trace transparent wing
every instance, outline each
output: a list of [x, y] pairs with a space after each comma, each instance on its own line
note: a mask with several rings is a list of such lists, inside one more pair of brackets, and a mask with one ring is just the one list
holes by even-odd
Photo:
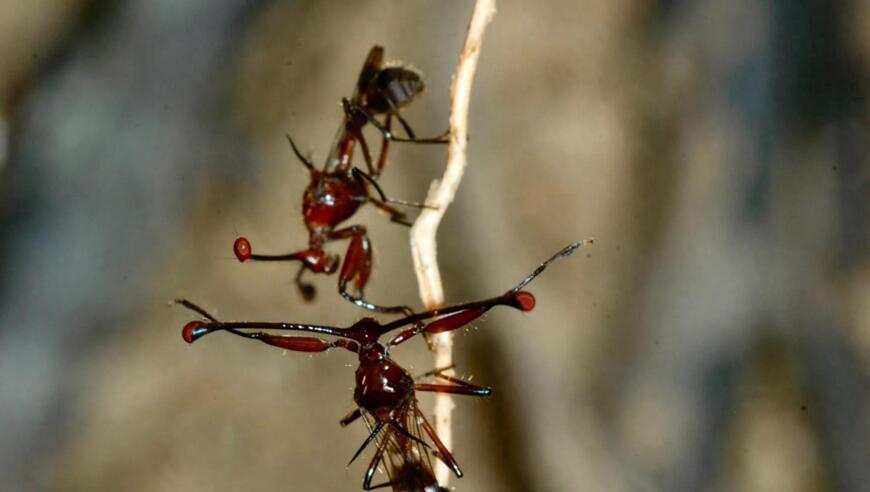
[[[431, 449], [417, 441], [410, 439], [394, 429], [390, 426], [386, 431], [381, 433], [378, 438], [378, 448], [383, 447], [384, 453], [380, 464], [385, 472], [394, 492], [441, 492], [445, 490], [439, 486], [434, 476], [432, 465], [433, 458]], [[416, 416], [417, 401], [412, 399], [406, 406], [399, 419], [400, 424], [412, 435], [422, 441], [426, 440], [426, 435], [420, 421]], [[376, 423], [372, 415], [364, 414], [367, 425], [371, 429]]]

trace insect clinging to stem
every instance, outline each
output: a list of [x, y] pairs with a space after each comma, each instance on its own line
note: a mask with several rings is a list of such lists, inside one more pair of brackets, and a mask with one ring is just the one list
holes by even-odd
[[[254, 253], [250, 241], [244, 237], [236, 238], [233, 251], [239, 261], [299, 261], [301, 265], [295, 277], [295, 282], [304, 299], [311, 300], [315, 294], [314, 286], [301, 280], [304, 272], [331, 274], [338, 269], [340, 257], [324, 250], [328, 242], [350, 239], [338, 277], [338, 291], [342, 297], [362, 308], [378, 312], [411, 314], [408, 306], [382, 306], [364, 300], [364, 289], [370, 277], [373, 258], [370, 240], [364, 225], [338, 226], [355, 214], [360, 205], [369, 202], [389, 215], [392, 222], [410, 226], [405, 214], [393, 206], [399, 205], [423, 208], [425, 204], [389, 199], [376, 181], [385, 164], [390, 140], [417, 143], [446, 143], [445, 136], [421, 139], [417, 138], [399, 111], [413, 100], [425, 87], [417, 70], [401, 65], [385, 65], [383, 61], [383, 47], [373, 46], [363, 66], [352, 97], [343, 99], [344, 117], [330, 153], [322, 170], [316, 169], [313, 163], [301, 153], [292, 138], [286, 135], [293, 152], [309, 172], [310, 182], [304, 193], [302, 203], [303, 218], [309, 233], [309, 248], [288, 254], [272, 255]], [[373, 122], [385, 134], [376, 164], [361, 129], [369, 122]], [[410, 138], [404, 139], [395, 138], [389, 130], [393, 117], [399, 120]], [[354, 166], [352, 162], [354, 148], [358, 142], [361, 147], [368, 173]], [[384, 115], [385, 121], [382, 125], [373, 115]]]
[[[355, 454], [351, 462], [372, 442], [377, 442], [377, 448], [365, 474], [363, 488], [369, 490], [391, 484], [396, 490], [439, 491], [439, 486], [433, 482], [429, 457], [431, 446], [424, 441], [427, 437], [437, 451], [431, 451], [459, 477], [463, 474], [454, 457], [441, 441], [417, 405], [416, 391], [449, 393], [472, 396], [488, 396], [491, 390], [445, 374], [443, 368], [426, 374], [437, 379], [436, 383], [421, 383], [390, 357], [390, 349], [418, 335], [449, 332], [464, 327], [496, 306], [506, 306], [526, 312], [531, 311], [536, 305], [535, 296], [523, 289], [555, 260], [570, 255], [582, 245], [592, 241], [588, 240], [570, 244], [545, 261], [513, 288], [496, 297], [449, 306], [414, 314], [383, 324], [370, 317], [362, 318], [347, 328], [288, 322], [220, 321], [199, 306], [187, 300], [175, 301], [200, 315], [203, 319], [187, 322], [182, 331], [183, 340], [192, 343], [211, 333], [222, 331], [287, 350], [305, 352], [321, 352], [334, 348], [342, 348], [358, 355], [354, 401], [358, 408], [340, 421], [344, 425], [364, 416], [372, 431]], [[384, 484], [372, 485], [373, 476], [379, 465], [386, 460], [391, 480]], [[319, 336], [273, 334], [263, 330], [301, 332]], [[400, 329], [384, 343], [380, 338]], [[331, 341], [318, 336], [333, 337]]]

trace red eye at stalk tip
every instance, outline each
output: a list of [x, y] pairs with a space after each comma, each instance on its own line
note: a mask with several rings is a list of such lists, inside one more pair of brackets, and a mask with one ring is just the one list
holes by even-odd
[[523, 311], [529, 312], [534, 308], [536, 304], [536, 300], [533, 294], [529, 292], [525, 291], [520, 291], [515, 294], [514, 297], [517, 307]]
[[185, 325], [182, 331], [182, 336], [185, 342], [192, 343], [205, 334], [208, 333], [208, 329], [202, 321], [191, 321]]
[[235, 241], [233, 247], [234, 253], [237, 258], [241, 263], [251, 258], [252, 252], [251, 245], [248, 239], [244, 237], [238, 237]]

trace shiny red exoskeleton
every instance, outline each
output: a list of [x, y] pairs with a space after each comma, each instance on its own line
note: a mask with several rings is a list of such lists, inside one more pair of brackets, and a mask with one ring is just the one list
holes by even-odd
[[[327, 242], [346, 239], [350, 241], [339, 276], [338, 289], [341, 296], [359, 306], [373, 311], [411, 313], [410, 309], [404, 306], [381, 306], [365, 301], [363, 291], [370, 277], [372, 262], [372, 249], [364, 225], [355, 225], [339, 228], [340, 224], [349, 219], [363, 203], [369, 202], [389, 214], [392, 221], [410, 226], [403, 213], [390, 204], [396, 204], [420, 207], [425, 205], [388, 199], [375, 180], [385, 165], [389, 141], [404, 141], [418, 143], [445, 143], [444, 137], [418, 139], [398, 111], [425, 88], [419, 73], [410, 68], [398, 65], [386, 67], [383, 62], [383, 47], [375, 46], [371, 50], [362, 69], [352, 98], [343, 100], [344, 118], [331, 151], [322, 170], [317, 170], [308, 158], [303, 156], [291, 138], [287, 137], [296, 156], [309, 171], [311, 180], [303, 195], [302, 208], [305, 224], [309, 232], [309, 246], [305, 250], [283, 255], [254, 254], [249, 239], [240, 236], [234, 243], [234, 252], [239, 261], [298, 261], [302, 263], [294, 281], [306, 300], [314, 298], [314, 286], [301, 280], [305, 269], [315, 273], [332, 274], [339, 266], [339, 256], [327, 253], [324, 248]], [[383, 133], [383, 140], [378, 159], [374, 164], [362, 128], [370, 121]], [[352, 160], [355, 143], [360, 144], [369, 173], [353, 166]], [[390, 129], [394, 117], [400, 121], [410, 137], [406, 139], [393, 136]], [[386, 115], [383, 125], [373, 115]], [[378, 196], [371, 195], [369, 187], [373, 188]]]
[[[463, 474], [456, 461], [417, 406], [416, 391], [442, 392], [474, 396], [488, 396], [491, 388], [479, 387], [443, 373], [447, 368], [438, 369], [422, 376], [435, 378], [436, 382], [422, 383], [390, 358], [390, 349], [420, 334], [436, 334], [458, 329], [478, 318], [494, 307], [502, 305], [528, 312], [535, 308], [535, 297], [522, 289], [556, 259], [569, 255], [583, 243], [574, 243], [561, 250], [542, 264], [515, 287], [500, 296], [432, 310], [412, 315], [384, 324], [370, 317], [363, 318], [347, 328], [279, 322], [219, 321], [203, 309], [187, 300], [176, 301], [199, 314], [205, 319], [189, 322], [182, 331], [184, 341], [191, 343], [210, 333], [224, 331], [283, 349], [304, 352], [321, 352], [333, 348], [342, 348], [358, 354], [354, 399], [358, 408], [341, 420], [343, 426], [363, 416], [372, 431], [352, 459], [351, 463], [373, 441], [377, 441], [377, 449], [367, 469], [363, 484], [365, 491], [391, 484], [395, 491], [438, 492], [445, 490], [436, 483], [431, 470], [430, 446], [424, 441], [426, 436], [437, 450], [437, 457], [450, 467], [459, 478]], [[331, 342], [315, 336], [277, 335], [258, 330], [275, 330], [298, 331], [334, 337]], [[387, 483], [373, 486], [371, 482], [380, 463], [385, 463], [390, 479]], [[386, 343], [380, 337], [399, 329]]]
[[[416, 398], [411, 398], [396, 410], [396, 419], [407, 434], [385, 425], [370, 414], [357, 409], [340, 422], [343, 427], [360, 416], [364, 417], [370, 433], [360, 450], [374, 438], [376, 443], [376, 451], [366, 471], [363, 483], [364, 490], [390, 485], [394, 492], [448, 492], [446, 488], [440, 486], [433, 473], [433, 453], [423, 439], [429, 435], [441, 456], [449, 456], [448, 463], [452, 463], [451, 468], [458, 474], [462, 474], [452, 456], [440, 440], [418, 407]], [[491, 389], [478, 387], [459, 379], [450, 377], [443, 374], [446, 369], [436, 370], [414, 379], [416, 391], [423, 391], [426, 385], [416, 381], [431, 376], [442, 382], [456, 383], [455, 385], [437, 384], [441, 391], [447, 390], [473, 396], [489, 396]], [[372, 487], [371, 483], [379, 464], [385, 468], [389, 481]]]

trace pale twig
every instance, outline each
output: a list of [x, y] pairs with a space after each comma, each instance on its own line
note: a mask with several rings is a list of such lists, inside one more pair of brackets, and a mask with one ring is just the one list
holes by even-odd
[[[449, 141], [447, 165], [441, 180], [432, 182], [426, 201], [433, 208], [423, 210], [411, 229], [411, 250], [421, 298], [426, 309], [432, 309], [444, 305], [444, 293], [437, 260], [436, 232], [444, 213], [453, 200], [466, 166], [467, 123], [471, 90], [484, 32], [495, 12], [495, 0], [477, 0], [469, 26], [465, 44], [456, 70], [451, 88], [451, 105], [449, 123]], [[445, 393], [436, 393], [434, 414], [436, 432], [449, 450], [452, 446], [451, 413], [454, 406], [451, 396]], [[434, 336], [435, 358], [435, 367], [447, 367], [452, 365], [452, 335], [448, 332]], [[447, 486], [451, 471], [439, 460], [436, 464], [436, 478], [441, 486]]]

